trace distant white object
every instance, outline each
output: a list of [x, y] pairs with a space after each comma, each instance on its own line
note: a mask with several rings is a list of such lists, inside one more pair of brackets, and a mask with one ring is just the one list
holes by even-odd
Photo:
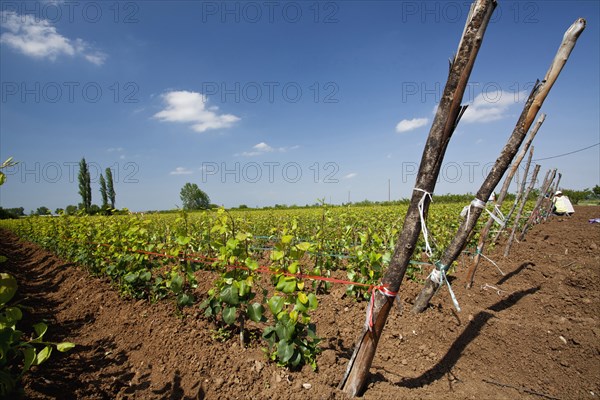
[[571, 214], [575, 212], [575, 211], [572, 204], [567, 196], [563, 196], [565, 200], [565, 206], [567, 210], [566, 212], [569, 214]]
[[566, 214], [569, 215], [575, 212], [574, 208], [573, 208], [572, 204], [567, 196], [563, 195], [561, 191], [557, 191], [552, 201], [553, 203], [553, 213], [558, 215], [562, 215]]
[[488, 201], [489, 202], [494, 202], [496, 201], [496, 197], [495, 192], [492, 192], [492, 193], [489, 198]]

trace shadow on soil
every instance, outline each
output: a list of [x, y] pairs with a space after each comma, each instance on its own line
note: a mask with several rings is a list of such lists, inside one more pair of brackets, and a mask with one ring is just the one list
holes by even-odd
[[[420, 376], [413, 378], [403, 379], [395, 384], [399, 386], [410, 388], [419, 388], [438, 380], [447, 374], [451, 374], [452, 369], [460, 358], [465, 349], [480, 333], [486, 324], [488, 320], [495, 316], [494, 314], [486, 311], [481, 311], [469, 323], [463, 332], [450, 347], [448, 351], [437, 364], [425, 372]], [[509, 297], [498, 302], [487, 309], [494, 312], [499, 312], [507, 309], [511, 307], [524, 297], [540, 290], [541, 286], [537, 286], [529, 289], [513, 293]], [[386, 380], [381, 376], [374, 376], [375, 380]]]

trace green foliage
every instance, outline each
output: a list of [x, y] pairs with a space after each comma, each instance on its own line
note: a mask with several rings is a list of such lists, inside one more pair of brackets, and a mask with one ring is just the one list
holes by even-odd
[[113, 209], [115, 208], [116, 192], [115, 193], [113, 178], [112, 171], [110, 168], [106, 168], [105, 172], [106, 182], [106, 190], [108, 199], [110, 202], [110, 208]]
[[[82, 215], [76, 216], [64, 215], [54, 218], [27, 218], [0, 221], [0, 226], [10, 228], [22, 237], [35, 242], [74, 263], [86, 266], [92, 274], [109, 277], [117, 289], [126, 297], [156, 301], [164, 299], [174, 302], [178, 307], [199, 306], [207, 319], [214, 323], [217, 337], [223, 341], [239, 333], [244, 344], [252, 338], [251, 332], [262, 331], [262, 335], [254, 335], [254, 340], [263, 340], [267, 356], [276, 363], [293, 368], [308, 365], [316, 368], [320, 342], [310, 316], [318, 308], [318, 297], [326, 293], [332, 283], [305, 278], [306, 275], [329, 276], [334, 272], [347, 276], [351, 281], [365, 285], [349, 285], [347, 294], [360, 301], [369, 299], [368, 285], [378, 284], [390, 261], [408, 206], [404, 205], [331, 207], [321, 201], [319, 207], [263, 210], [247, 209], [228, 211], [221, 209], [198, 212], [177, 211], [172, 213], [98, 216]], [[469, 196], [468, 201], [438, 204], [436, 197], [430, 208], [427, 223], [435, 258], [450, 243], [461, 221], [459, 213], [471, 200]], [[216, 272], [216, 280], [208, 293], [195, 294], [199, 269]], [[415, 261], [420, 261], [425, 242], [421, 236], [416, 246]], [[410, 264], [406, 276], [414, 279], [420, 268], [419, 264]], [[478, 239], [475, 234], [468, 245], [473, 246]]]
[[592, 189], [587, 188], [582, 190], [562, 189], [563, 194], [568, 197], [570, 201], [574, 204], [578, 204], [585, 200], [589, 200], [600, 199], [600, 195], [597, 195], [596, 192], [600, 192], [600, 187], [597, 186]]
[[208, 209], [210, 205], [210, 199], [208, 195], [200, 189], [197, 184], [193, 183], [186, 183], [182, 188], [180, 193], [180, 197], [183, 204], [183, 208], [186, 210], [193, 210]]
[[45, 341], [44, 336], [48, 329], [48, 325], [42, 322], [33, 325], [34, 332], [28, 335], [17, 327], [23, 317], [23, 311], [21, 306], [11, 302], [17, 291], [18, 287], [16, 279], [12, 275], [5, 273], [0, 273], [0, 397], [4, 398], [14, 392], [21, 378], [31, 367], [40, 365], [49, 359], [53, 349], [63, 352], [71, 350], [75, 345], [69, 342], [60, 343]]
[[82, 199], [82, 207], [85, 212], [89, 213], [92, 202], [92, 197], [90, 177], [89, 169], [84, 157], [79, 164], [78, 185], [79, 183], [79, 193]]
[[47, 215], [51, 215], [51, 211], [48, 207], [42, 206], [40, 208], [39, 206], [35, 212], [35, 215], [43, 216]]
[[99, 181], [101, 198], [102, 200], [102, 205], [101, 207], [105, 209], [108, 208], [108, 196], [106, 180], [102, 174], [100, 174]]
[[25, 215], [23, 207], [13, 208], [4, 209], [0, 206], [0, 219], [15, 219]]

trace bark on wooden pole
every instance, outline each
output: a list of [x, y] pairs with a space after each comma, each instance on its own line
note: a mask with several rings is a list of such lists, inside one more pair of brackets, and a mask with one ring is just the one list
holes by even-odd
[[[545, 119], [546, 114], [542, 113], [536, 122], [529, 134], [519, 153], [516, 157], [506, 178], [502, 188], [496, 201], [496, 205], [499, 207], [501, 206], [507, 193], [513, 178], [538, 131]], [[506, 224], [499, 227], [495, 236], [491, 243], [496, 243], [499, 237], [509, 220], [519, 199], [520, 194], [525, 190], [525, 179], [524, 178], [519, 190], [515, 197], [515, 201], [512, 208], [505, 217]], [[485, 227], [489, 225], [491, 229], [493, 223], [493, 219], [490, 217], [487, 222]], [[531, 159], [530, 157], [526, 167], [525, 178], [527, 173]]]
[[[583, 18], [578, 18], [569, 28], [564, 34], [563, 39], [547, 73], [537, 89], [531, 106], [523, 110], [526, 115], [523, 129], [528, 130], [540, 109], [550, 90], [556, 81], [569, 56], [573, 49], [579, 36], [584, 30], [586, 23]], [[486, 239], [492, 224], [494, 220], [489, 220], [480, 233], [480, 237], [475, 257], [467, 275], [467, 288], [471, 287], [473, 283], [475, 274]]]
[[388, 295], [379, 290], [372, 290], [372, 298], [367, 308], [368, 320], [360, 335], [344, 376], [338, 387], [352, 397], [359, 395], [364, 391], [368, 380], [369, 372], [379, 339], [395, 297], [389, 295], [398, 291], [410, 260], [422, 228], [421, 223], [421, 216], [426, 217], [431, 198], [427, 195], [433, 192], [449, 140], [465, 108], [461, 103], [476, 57], [492, 14], [497, 4], [495, 0], [476, 0], [472, 6], [455, 56], [450, 66], [449, 76], [426, 142], [410, 204], [405, 217], [404, 223], [391, 260], [382, 281], [382, 286]]
[[529, 195], [531, 191], [535, 185], [535, 181], [540, 169], [540, 165], [536, 164], [533, 171], [530, 183], [524, 195], [521, 200], [521, 202], [516, 214], [515, 219], [512, 230], [507, 242], [504, 252], [504, 257], [508, 257], [511, 247], [515, 237], [516, 231], [518, 228], [518, 224]]

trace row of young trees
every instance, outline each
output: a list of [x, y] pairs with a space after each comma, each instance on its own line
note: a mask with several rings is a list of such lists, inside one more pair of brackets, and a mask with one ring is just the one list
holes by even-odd
[[[79, 173], [78, 177], [79, 193], [82, 199], [81, 207], [80, 208], [88, 214], [95, 211], [92, 204], [92, 197], [91, 182], [89, 168], [85, 159], [83, 157], [79, 165]], [[101, 173], [99, 180], [100, 186], [100, 192], [102, 200], [101, 210], [107, 210], [115, 208], [116, 193], [114, 187], [112, 172], [110, 168], [106, 168], [104, 177]]]

